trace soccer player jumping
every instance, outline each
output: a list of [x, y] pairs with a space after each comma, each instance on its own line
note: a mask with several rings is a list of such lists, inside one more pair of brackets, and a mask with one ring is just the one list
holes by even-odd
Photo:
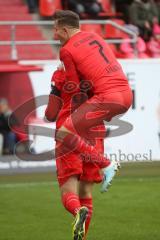
[[[71, 111], [70, 115], [65, 120], [58, 129], [56, 135], [56, 141], [63, 144], [63, 148], [80, 155], [84, 155], [84, 162], [85, 160], [85, 154], [86, 154], [97, 160], [96, 164], [102, 169], [104, 177], [102, 187], [102, 191], [106, 191], [108, 188], [115, 174], [116, 165], [115, 162], [110, 162], [102, 153], [91, 140], [100, 138], [98, 133], [95, 129], [102, 125], [104, 120], [109, 121], [115, 116], [126, 112], [132, 104], [132, 92], [121, 67], [106, 42], [99, 36], [93, 33], [85, 32], [81, 31], [79, 27], [79, 19], [78, 15], [70, 11], [57, 11], [55, 15], [55, 24], [54, 28], [58, 39], [61, 41], [62, 45], [60, 52], [60, 60], [64, 63], [65, 71], [65, 82], [61, 91], [69, 92], [73, 95], [74, 92], [85, 92], [86, 96], [88, 94], [88, 90], [92, 92], [92, 96], [85, 101], [75, 110]], [[74, 208], [74, 214], [76, 217], [74, 227], [73, 240], [81, 240], [84, 236], [84, 224], [86, 220], [88, 209], [77, 207], [77, 214], [75, 214], [76, 204], [79, 206], [78, 204], [76, 195], [68, 192], [68, 189], [72, 189], [73, 179], [69, 178], [72, 181], [68, 182], [66, 193], [64, 190], [62, 197], [65, 206], [68, 206], [69, 209]], [[87, 79], [87, 84], [83, 81]], [[77, 178], [77, 174], [72, 178]], [[71, 162], [67, 165], [70, 166]], [[81, 161], [79, 157], [79, 162]]]
[[[95, 147], [84, 140], [87, 133], [93, 135], [92, 129], [102, 124], [103, 120], [110, 121], [115, 116], [126, 112], [130, 107], [132, 103], [132, 93], [127, 79], [120, 65], [106, 42], [99, 36], [93, 33], [85, 32], [81, 31], [79, 27], [79, 19], [78, 15], [70, 11], [57, 11], [55, 15], [55, 24], [54, 28], [58, 39], [61, 41], [62, 45], [60, 52], [60, 59], [64, 64], [68, 83], [77, 84], [77, 89], [78, 87], [79, 79], [77, 79], [77, 74], [82, 78], [80, 79], [90, 81], [92, 89], [93, 96], [79, 107], [79, 108], [70, 115], [59, 129], [56, 135], [57, 140], [62, 141], [65, 146], [79, 153], [85, 153], [96, 156], [100, 164], [106, 163], [106, 158], [99, 153]], [[107, 189], [113, 177], [114, 177], [113, 170], [115, 167], [108, 159], [108, 163], [103, 170], [105, 177], [104, 186], [104, 190]], [[93, 117], [93, 112], [96, 115]]]

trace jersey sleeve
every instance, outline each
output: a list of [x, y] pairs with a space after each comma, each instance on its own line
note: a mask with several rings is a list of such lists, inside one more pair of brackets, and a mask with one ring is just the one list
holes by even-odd
[[49, 97], [47, 106], [45, 112], [45, 116], [48, 121], [52, 122], [56, 121], [56, 120], [61, 109], [63, 105], [63, 103], [60, 97], [57, 96], [53, 94], [50, 94]]
[[60, 60], [64, 63], [66, 75], [66, 79], [67, 81], [71, 81], [76, 83], [79, 84], [79, 78], [78, 73], [76, 69], [75, 64], [73, 60], [72, 56], [66, 49], [62, 48], [60, 51]]

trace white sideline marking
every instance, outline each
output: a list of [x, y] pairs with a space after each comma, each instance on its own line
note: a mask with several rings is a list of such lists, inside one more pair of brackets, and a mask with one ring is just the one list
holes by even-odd
[[[13, 188], [28, 187], [46, 186], [58, 185], [58, 182], [56, 181], [50, 181], [46, 182], [34, 182], [18, 183], [3, 183], [1, 184], [0, 182], [0, 189], [5, 188]], [[149, 179], [147, 178], [136, 178], [133, 180], [141, 182], [147, 181], [151, 181], [156, 179], [151, 177]], [[133, 179], [126, 178], [120, 179], [116, 178], [118, 179], [115, 179], [115, 182], [125, 182], [130, 180], [132, 181]]]
[[0, 188], [16, 188], [25, 187], [29, 187], [44, 186], [50, 186], [59, 184], [55, 181], [51, 182], [51, 181], [47, 182], [32, 182], [28, 183], [30, 182], [22, 183], [8, 183], [0, 184]]

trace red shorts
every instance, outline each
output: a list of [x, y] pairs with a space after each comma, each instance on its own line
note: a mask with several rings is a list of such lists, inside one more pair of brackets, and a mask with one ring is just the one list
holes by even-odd
[[[98, 183], [102, 181], [102, 177], [99, 170], [100, 169], [96, 163], [96, 160], [94, 163], [93, 158], [91, 162], [88, 156], [81, 156], [81, 155], [77, 153], [71, 152], [72, 153], [67, 153], [60, 157], [56, 158], [57, 174], [58, 181], [60, 186], [62, 186], [69, 178], [70, 177], [74, 175], [78, 175], [79, 180], [89, 182], [93, 182]], [[99, 152], [103, 153], [104, 151], [104, 141], [101, 139], [97, 139], [96, 142], [95, 146]], [[62, 144], [58, 142], [56, 144], [56, 149]], [[88, 158], [88, 162], [87, 159], [84, 162], [83, 160], [84, 157]]]

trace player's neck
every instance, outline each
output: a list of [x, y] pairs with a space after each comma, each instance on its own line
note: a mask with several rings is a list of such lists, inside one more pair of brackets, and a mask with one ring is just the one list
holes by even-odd
[[80, 32], [80, 29], [75, 29], [77, 30], [73, 30], [70, 34], [70, 38], [71, 38], [75, 35]]
[[81, 29], [76, 29], [74, 30], [73, 30], [69, 32], [68, 33], [68, 39], [63, 42], [62, 45], [63, 47], [66, 43], [67, 44], [68, 41], [74, 36], [81, 31], [79, 30]]

